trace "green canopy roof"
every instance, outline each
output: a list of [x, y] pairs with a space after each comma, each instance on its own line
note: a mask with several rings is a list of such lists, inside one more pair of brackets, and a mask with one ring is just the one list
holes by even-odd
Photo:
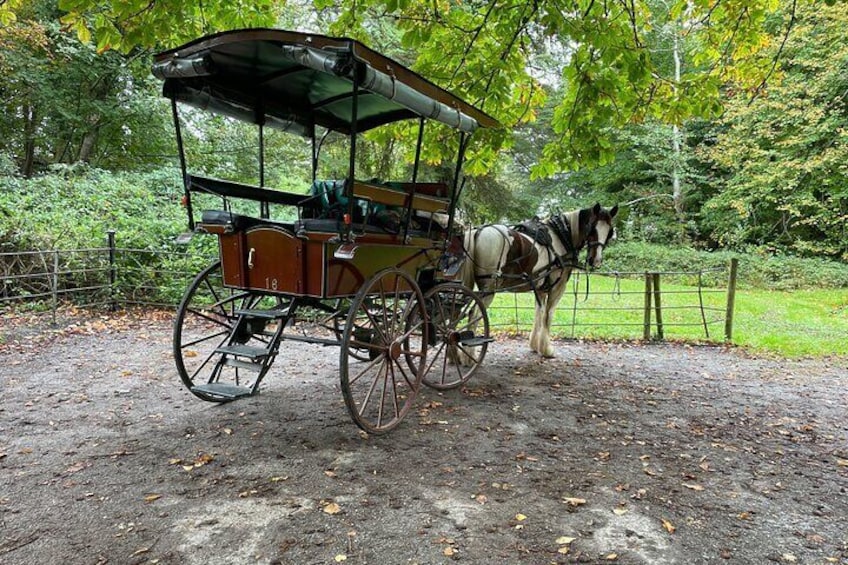
[[154, 75], [164, 80], [164, 95], [181, 102], [239, 119], [292, 131], [313, 137], [315, 125], [350, 134], [353, 123], [353, 82], [356, 77], [358, 83], [356, 131], [363, 131], [391, 122], [419, 117], [436, 120], [466, 132], [482, 127], [501, 127], [495, 119], [392, 60], [351, 39], [270, 29], [245, 29], [210, 35], [157, 55], [152, 69]]

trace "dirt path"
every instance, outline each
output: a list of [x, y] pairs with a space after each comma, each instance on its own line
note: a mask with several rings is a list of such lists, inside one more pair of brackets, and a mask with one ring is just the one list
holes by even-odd
[[523, 341], [505, 340], [492, 344], [484, 367], [465, 389], [439, 394], [427, 389], [418, 398], [417, 411], [386, 437], [364, 437], [349, 419], [337, 382], [338, 349], [298, 344], [287, 345], [259, 396], [220, 406], [199, 401], [179, 385], [170, 357], [170, 330], [167, 320], [134, 323], [103, 320], [67, 330], [39, 345], [25, 339], [0, 351], [0, 562], [7, 564], [159, 563], [164, 564], [253, 563], [329, 564], [556, 563], [687, 564], [848, 563], [848, 364], [845, 359], [792, 362], [750, 358], [741, 352], [710, 347], [557, 343], [558, 359], [544, 361], [529, 352]]

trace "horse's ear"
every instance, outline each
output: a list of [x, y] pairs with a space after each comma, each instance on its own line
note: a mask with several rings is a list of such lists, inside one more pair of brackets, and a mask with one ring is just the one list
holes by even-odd
[[618, 206], [617, 204], [613, 206], [613, 208], [609, 211], [611, 218], [614, 218], [616, 215], [618, 211]]
[[602, 209], [601, 204], [596, 202], [596, 203], [592, 209], [592, 212], [595, 217], [599, 216]]

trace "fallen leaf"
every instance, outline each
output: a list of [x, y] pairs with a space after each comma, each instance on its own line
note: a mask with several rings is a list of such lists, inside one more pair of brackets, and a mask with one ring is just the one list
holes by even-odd
[[485, 504], [488, 500], [486, 495], [482, 494], [477, 494], [474, 498], [480, 505]]
[[169, 459], [169, 464], [174, 465], [180, 464], [182, 463], [182, 459], [178, 458], [173, 458]]
[[671, 534], [672, 532], [673, 534], [676, 529], [676, 527], [668, 520], [663, 518], [662, 520], [662, 524], [665, 529]]
[[270, 482], [274, 483], [281, 482], [289, 480], [289, 476], [275, 476], [270, 478]]
[[571, 543], [577, 539], [573, 537], [564, 536], [557, 538], [556, 543], [562, 545], [567, 545]]
[[617, 553], [610, 553], [605, 556], [605, 559], [609, 561], [613, 561], [617, 559], [618, 557]]
[[586, 504], [587, 500], [580, 498], [579, 498], [568, 497], [564, 498], [564, 503], [565, 502], [571, 506], [579, 506], [585, 504]]
[[848, 467], [848, 460], [844, 459], [837, 459], [837, 465], [843, 467]]
[[182, 352], [183, 357], [190, 358], [197, 357], [198, 355], [197, 351], [191, 350], [186, 350]]
[[448, 546], [450, 547], [446, 547], [443, 551], [443, 554], [448, 557], [450, 557], [454, 556], [456, 552], [453, 547]]
[[325, 513], [333, 515], [338, 513], [342, 511], [339, 505], [333, 502], [332, 502], [324, 506], [323, 510]]
[[158, 494], [151, 494], [144, 497], [144, 501], [148, 503], [152, 502], [160, 498], [161, 498], [162, 495]]
[[697, 491], [703, 491], [705, 487], [701, 485], [697, 484], [690, 484], [684, 483], [683, 486], [689, 489]]
[[66, 474], [70, 474], [78, 472], [86, 468], [89, 465], [85, 461], [81, 461], [67, 468], [65, 471]]
[[332, 478], [334, 478], [336, 477], [336, 473], [334, 471], [330, 470], [325, 470], [324, 472], [325, 476]]
[[193, 464], [194, 467], [200, 467], [206, 465], [214, 460], [214, 456], [206, 453], [202, 453], [196, 457]]
[[561, 547], [556, 551], [560, 554], [565, 554], [569, 553], [570, 549], [569, 546], [566, 545]]
[[613, 513], [617, 515], [622, 515], [627, 513], [629, 509], [622, 507], [617, 507], [613, 509]]
[[339, 554], [334, 557], [335, 562], [342, 562], [347, 560], [347, 556], [344, 554]]
[[521, 521], [525, 520], [527, 517], [524, 515], [520, 513], [515, 515], [515, 519], [520, 522]]
[[788, 553], [784, 553], [782, 556], [783, 560], [789, 563], [793, 563], [797, 561], [797, 558], [792, 554]]

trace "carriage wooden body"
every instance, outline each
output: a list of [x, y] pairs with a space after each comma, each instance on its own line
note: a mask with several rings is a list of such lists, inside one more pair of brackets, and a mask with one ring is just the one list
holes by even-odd
[[[285, 353], [285, 342], [293, 340], [340, 346], [341, 389], [355, 423], [369, 432], [383, 432], [395, 427], [406, 414], [422, 382], [438, 388], [451, 388], [465, 382], [481, 362], [489, 342], [487, 317], [479, 297], [450, 280], [461, 257], [453, 224], [461, 186], [461, 167], [471, 134], [478, 127], [498, 127], [496, 120], [392, 60], [353, 40], [269, 29], [251, 29], [214, 34], [157, 55], [152, 73], [164, 81], [163, 93], [171, 102], [180, 155], [189, 228], [218, 237], [220, 260], [201, 272], [189, 287], [177, 313], [174, 337], [175, 361], [182, 380], [193, 393], [204, 400], [222, 402], [255, 394], [276, 356]], [[178, 108], [185, 105], [257, 125], [259, 132], [259, 186], [191, 174], [187, 163]], [[357, 137], [365, 131], [401, 120], [418, 120], [419, 134], [412, 180], [389, 183], [356, 178]], [[269, 127], [293, 131], [312, 140], [313, 187], [299, 194], [265, 187], [264, 130]], [[435, 120], [456, 130], [459, 137], [456, 172], [448, 182], [421, 182], [417, 177], [425, 123]], [[321, 133], [337, 132], [349, 138], [348, 177], [329, 182], [317, 180]], [[200, 194], [220, 197], [219, 207], [197, 213], [194, 200]], [[314, 334], [286, 330], [301, 322], [308, 311]], [[257, 214], [234, 211], [233, 201], [256, 203]], [[289, 210], [284, 219], [273, 219], [271, 211], [281, 207]], [[376, 222], [383, 213], [393, 222]]]

